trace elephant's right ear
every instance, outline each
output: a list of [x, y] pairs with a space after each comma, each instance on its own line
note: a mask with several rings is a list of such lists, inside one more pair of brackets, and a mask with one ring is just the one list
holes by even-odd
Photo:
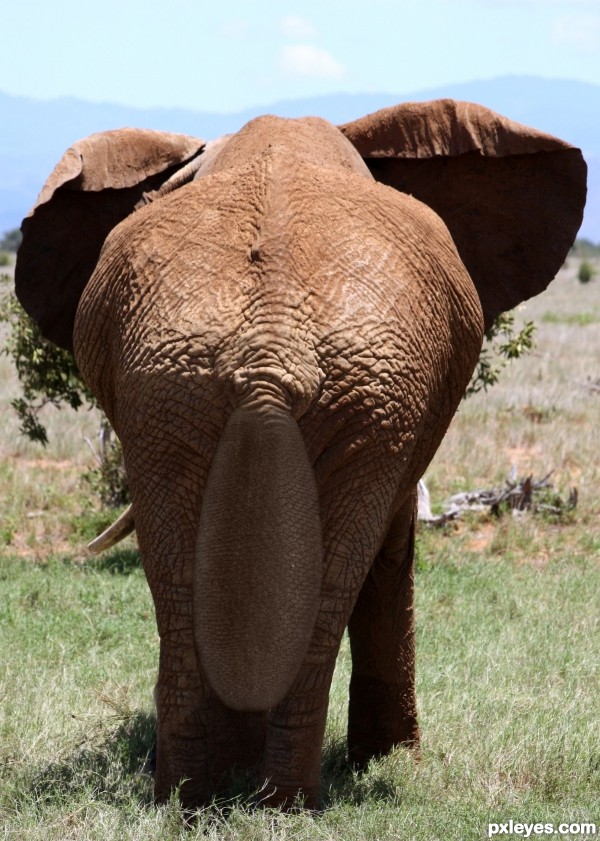
[[586, 166], [580, 150], [557, 138], [512, 121], [476, 104], [445, 99], [428, 102], [407, 103], [384, 109], [339, 127], [360, 153], [376, 180], [409, 194], [430, 206], [446, 223], [461, 258], [475, 283], [482, 305], [486, 329], [490, 326], [496, 315], [541, 292], [549, 284], [564, 261], [581, 224], [586, 193]]
[[108, 232], [133, 211], [145, 192], [155, 190], [185, 164], [201, 152], [205, 144], [198, 138], [143, 129], [120, 129], [93, 135], [74, 144], [63, 156], [45, 183], [36, 203], [21, 225], [23, 240], [18, 252], [15, 276], [16, 293], [24, 308], [38, 324], [43, 335], [59, 346], [71, 350], [75, 313], [84, 288], [94, 270], [101, 249]]

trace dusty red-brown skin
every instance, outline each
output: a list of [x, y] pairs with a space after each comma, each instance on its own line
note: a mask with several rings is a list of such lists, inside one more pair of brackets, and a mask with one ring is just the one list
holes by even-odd
[[260, 118], [214, 146], [181, 136], [128, 132], [102, 134], [76, 144], [51, 176], [25, 228], [17, 270], [17, 293], [49, 338], [75, 350], [77, 361], [122, 441], [142, 559], [155, 604], [161, 644], [157, 690], [157, 800], [163, 800], [185, 778], [180, 797], [192, 808], [225, 790], [231, 770], [255, 769], [265, 804], [290, 806], [299, 794], [309, 808], [317, 806], [322, 745], [330, 683], [342, 634], [348, 626], [352, 656], [348, 738], [349, 758], [359, 767], [400, 744], [417, 746], [413, 612], [414, 501], [416, 484], [435, 452], [467, 385], [480, 350], [483, 328], [497, 313], [546, 287], [577, 233], [585, 195], [585, 168], [579, 152], [561, 141], [506, 120], [478, 106], [443, 101], [390, 108], [338, 129], [320, 119]]

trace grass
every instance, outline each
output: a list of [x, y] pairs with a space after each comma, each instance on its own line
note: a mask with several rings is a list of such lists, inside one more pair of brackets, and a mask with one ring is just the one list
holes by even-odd
[[[513, 819], [552, 821], [591, 820], [600, 780], [600, 747], [597, 731], [597, 670], [598, 616], [588, 601], [600, 585], [598, 563], [587, 554], [538, 566], [465, 552], [453, 538], [440, 560], [436, 535], [420, 538], [417, 601], [420, 709], [424, 755], [418, 765], [404, 750], [376, 763], [360, 778], [342, 765], [349, 652], [344, 644], [333, 691], [325, 755], [325, 811], [322, 817], [261, 815], [239, 808], [203, 813], [195, 833], [217, 838], [482, 838], [487, 822]], [[150, 760], [154, 738], [150, 697], [158, 648], [151, 605], [140, 570], [116, 551], [98, 567], [54, 558], [42, 565], [16, 559], [3, 561], [1, 622], [3, 635], [0, 808], [8, 838], [190, 838], [179, 826], [177, 805], [155, 809], [151, 804]], [[279, 834], [271, 835], [273, 820]]]
[[562, 324], [584, 326], [600, 322], [600, 315], [591, 312], [577, 313], [572, 313], [567, 315], [563, 315], [559, 313], [548, 312], [543, 314], [541, 320], [543, 323], [556, 324]]
[[[600, 327], [569, 316], [600, 311], [600, 281], [578, 285], [574, 260], [546, 294], [528, 305], [523, 315], [539, 322], [536, 354], [513, 365], [489, 394], [470, 398], [462, 407], [426, 477], [433, 500], [439, 504], [453, 492], [501, 484], [515, 462], [520, 476], [531, 471], [538, 478], [552, 469], [557, 493], [578, 486], [579, 508], [564, 518], [472, 514], [442, 530], [419, 530], [416, 581], [418, 673], [422, 758], [418, 764], [404, 749], [372, 764], [362, 777], [351, 773], [343, 762], [349, 659], [344, 641], [332, 689], [323, 768], [324, 811], [320, 816], [251, 811], [242, 785], [230, 800], [200, 814], [192, 828], [185, 828], [177, 801], [156, 809], [150, 800], [154, 721], [151, 697], [159, 649], [152, 607], [133, 540], [92, 562], [81, 546], [105, 522], [81, 476], [93, 461], [83, 437], [94, 437], [97, 419], [89, 413], [55, 413], [50, 420], [50, 447], [45, 451], [20, 439], [6, 404], [17, 389], [7, 361], [0, 357], [3, 407], [0, 424], [0, 817], [5, 839], [145, 839], [306, 839], [390, 841], [394, 839], [484, 839], [490, 822], [600, 822], [600, 735], [598, 724], [600, 618], [596, 599], [600, 588], [600, 466], [597, 453], [600, 395], [585, 386], [600, 375]], [[550, 311], [558, 320], [542, 319]]]

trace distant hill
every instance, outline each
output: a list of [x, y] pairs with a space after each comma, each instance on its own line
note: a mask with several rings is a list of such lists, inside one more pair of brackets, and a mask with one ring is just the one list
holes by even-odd
[[185, 133], [208, 139], [236, 130], [253, 117], [265, 112], [292, 117], [312, 114], [325, 117], [334, 123], [341, 123], [399, 102], [449, 97], [481, 103], [513, 119], [559, 136], [582, 148], [588, 164], [588, 202], [580, 236], [600, 243], [600, 86], [565, 80], [546, 80], [533, 77], [505, 77], [493, 80], [474, 82], [415, 92], [407, 95], [377, 94], [343, 94], [278, 102], [268, 107], [257, 107], [237, 113], [220, 114], [169, 108], [141, 109], [111, 104], [97, 104], [66, 98], [49, 101], [40, 101], [0, 94], [0, 232], [16, 227], [33, 203], [45, 179], [58, 159], [73, 141], [94, 132], [128, 125]]

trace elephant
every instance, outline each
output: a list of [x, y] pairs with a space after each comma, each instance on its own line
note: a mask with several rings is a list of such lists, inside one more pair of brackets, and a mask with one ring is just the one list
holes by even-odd
[[155, 606], [160, 648], [155, 700], [157, 717], [155, 799], [163, 803], [177, 787], [184, 806], [193, 809], [226, 792], [233, 770], [254, 775], [265, 805], [318, 807], [321, 757], [331, 680], [342, 636], [348, 628], [352, 661], [347, 735], [349, 761], [358, 769], [401, 744], [418, 749], [413, 598], [416, 487], [448, 428], [476, 364], [485, 332], [497, 315], [545, 289], [562, 265], [582, 220], [587, 172], [581, 151], [563, 141], [473, 104], [446, 99], [392, 106], [338, 127], [318, 117], [287, 119], [266, 115], [252, 120], [236, 133], [213, 141], [144, 129], [120, 129], [92, 135], [66, 150], [24, 222], [15, 278], [17, 296], [47, 339], [74, 352], [78, 367], [121, 440], [142, 563]]

